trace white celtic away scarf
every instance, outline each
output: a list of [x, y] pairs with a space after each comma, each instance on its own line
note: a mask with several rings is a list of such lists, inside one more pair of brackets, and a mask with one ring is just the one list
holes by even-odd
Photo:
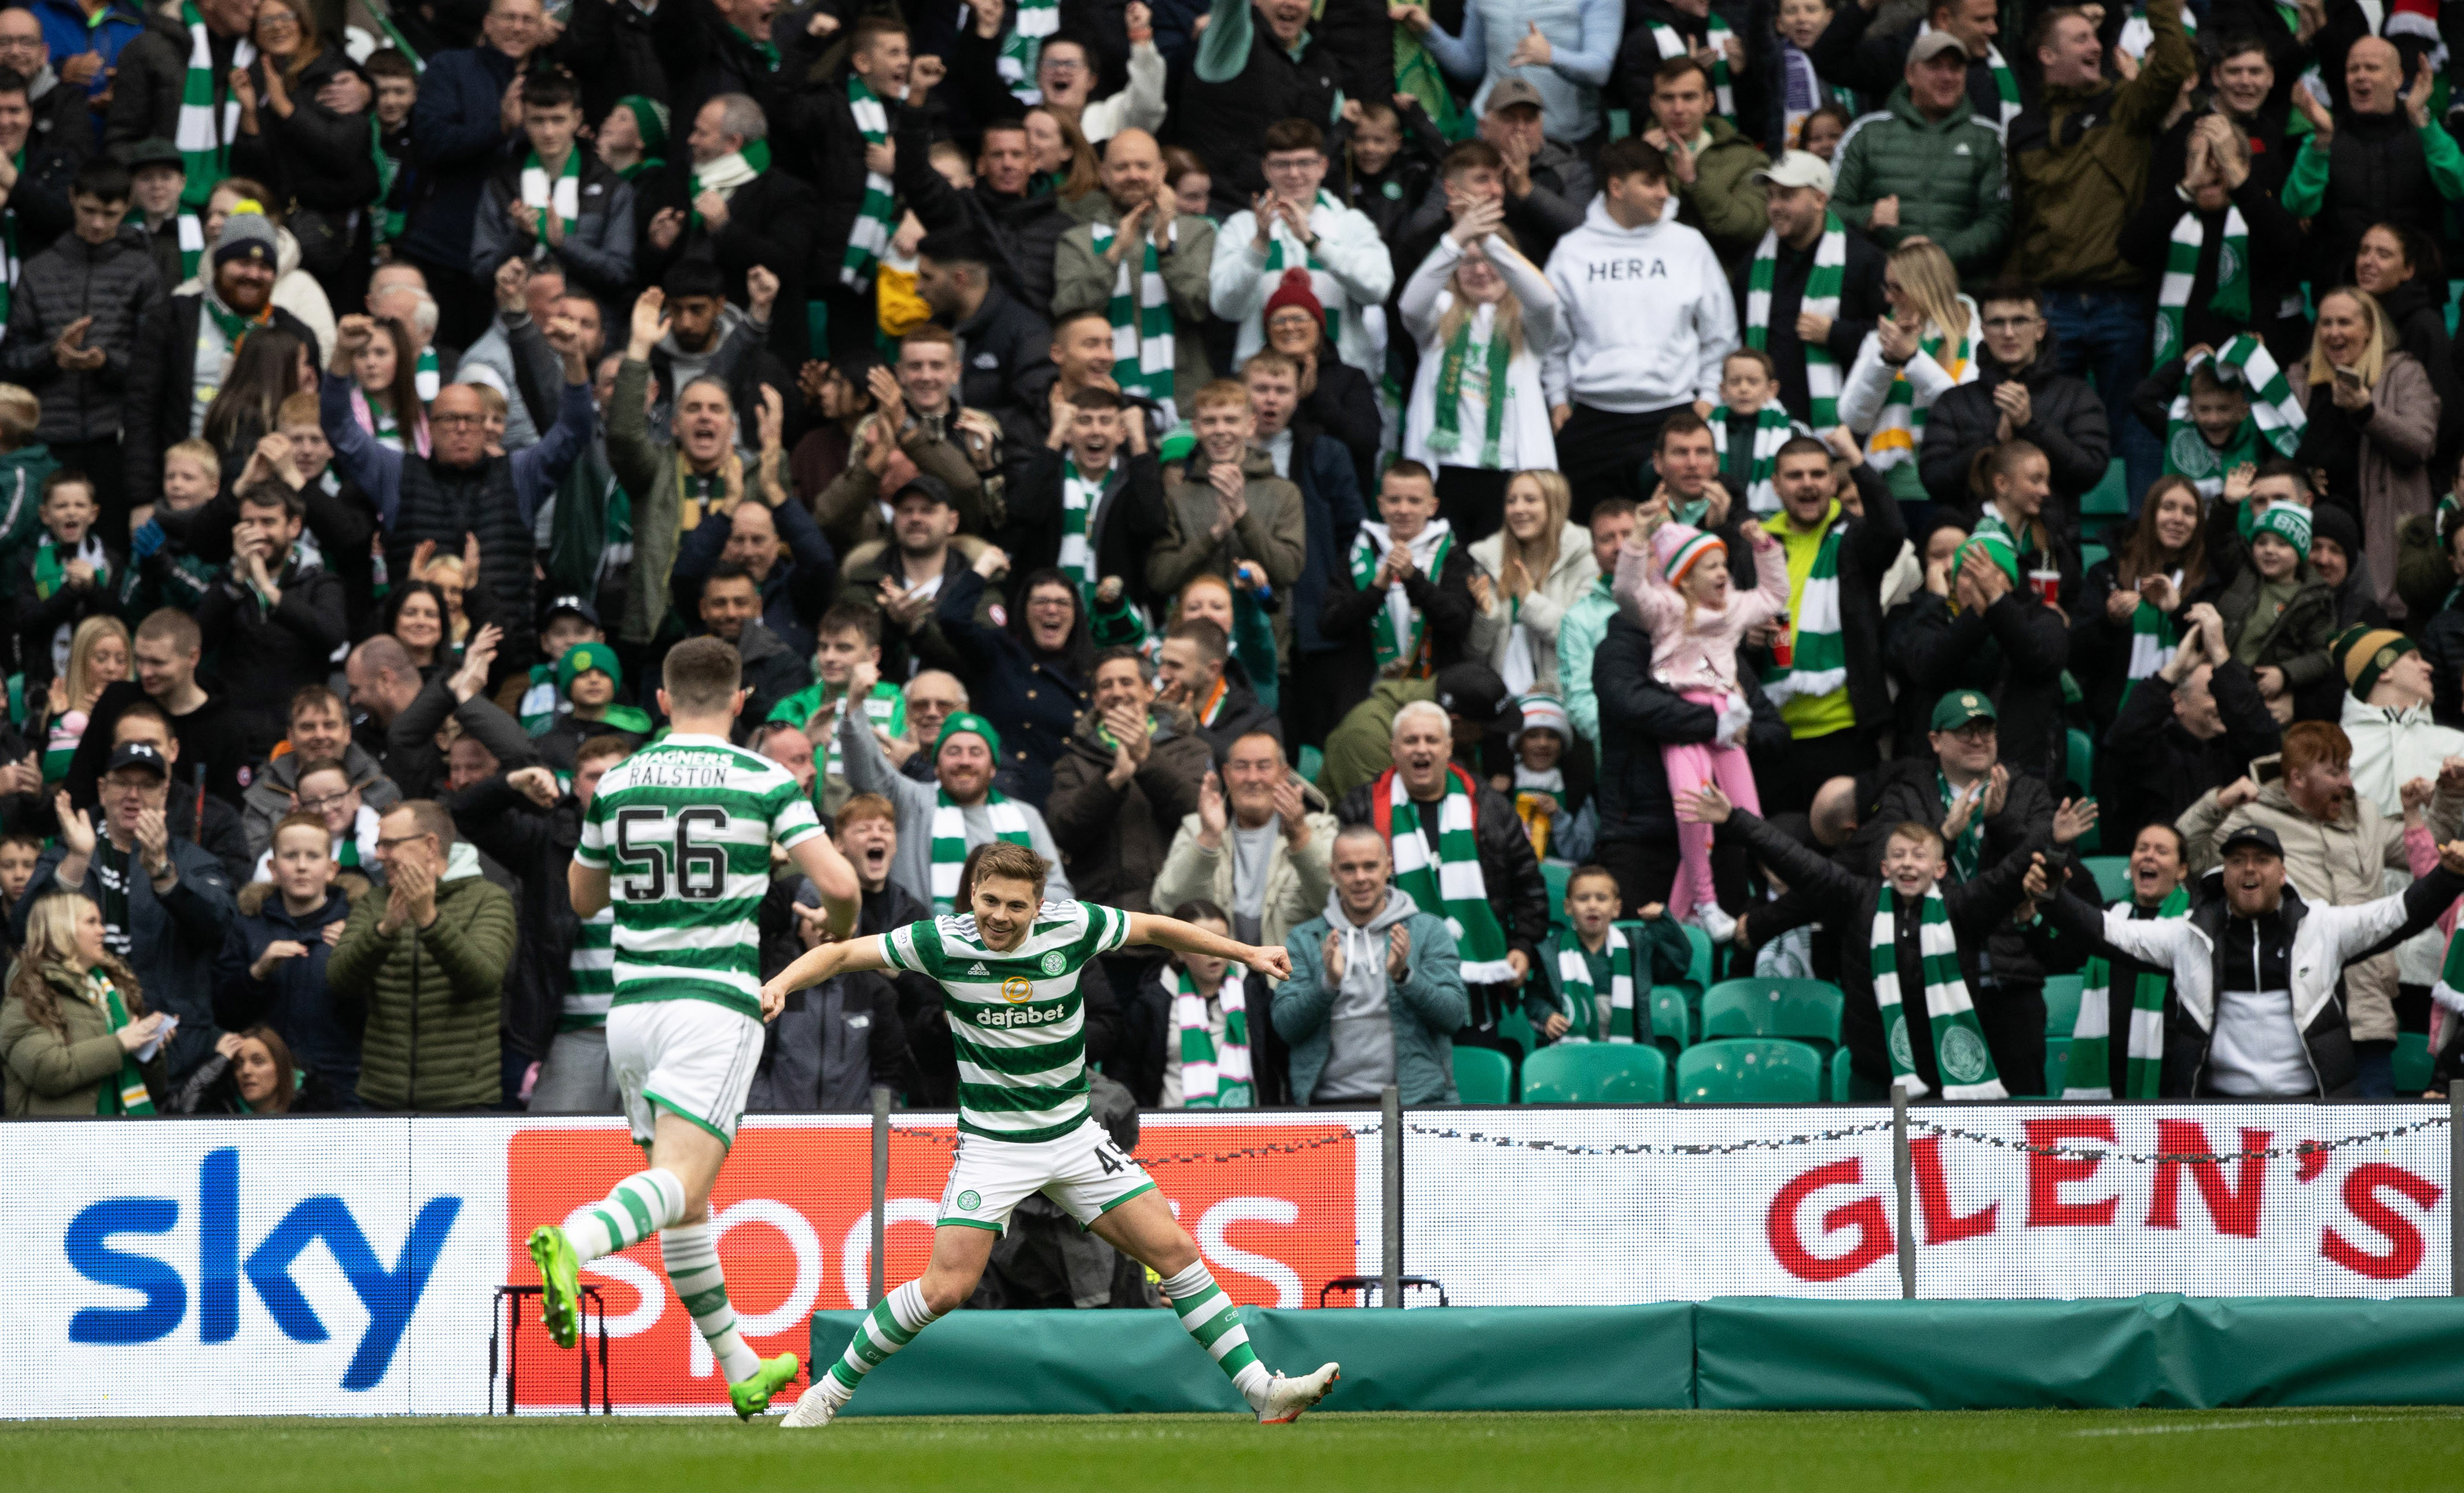
[[1186, 971], [1177, 965], [1167, 966], [1172, 995], [1173, 1042], [1180, 1061], [1180, 1095], [1184, 1108], [1251, 1108], [1255, 1100], [1245, 1006], [1244, 969], [1236, 963], [1228, 968], [1216, 996], [1226, 1023], [1222, 1042], [1216, 1042], [1208, 1019], [1208, 999], [1195, 990]]

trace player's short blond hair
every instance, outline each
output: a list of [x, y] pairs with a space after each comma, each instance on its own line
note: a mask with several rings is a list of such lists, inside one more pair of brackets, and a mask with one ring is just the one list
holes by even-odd
[[1029, 846], [1003, 841], [991, 841], [979, 845], [970, 851], [961, 871], [961, 897], [971, 900], [973, 888], [979, 879], [995, 878], [1024, 882], [1041, 892], [1052, 865]]

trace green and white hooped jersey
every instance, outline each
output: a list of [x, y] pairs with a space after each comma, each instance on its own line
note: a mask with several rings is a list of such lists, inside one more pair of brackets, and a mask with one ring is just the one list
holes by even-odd
[[822, 832], [815, 811], [790, 774], [776, 763], [713, 736], [678, 734], [635, 753], [604, 775], [583, 823], [575, 860], [585, 867], [611, 871], [610, 894], [615, 914], [612, 1005], [679, 999], [708, 999], [759, 1020], [759, 910], [770, 881], [770, 843], [790, 848]]
[[884, 956], [893, 968], [923, 974], [940, 985], [957, 1053], [960, 1131], [992, 1139], [1026, 1143], [1047, 1141], [1076, 1130], [1089, 1115], [1080, 971], [1090, 959], [1122, 947], [1130, 933], [1130, 914], [1108, 907], [1075, 901], [1044, 903], [1030, 931], [1016, 951], [996, 953], [979, 940], [972, 914], [905, 925], [882, 934]]

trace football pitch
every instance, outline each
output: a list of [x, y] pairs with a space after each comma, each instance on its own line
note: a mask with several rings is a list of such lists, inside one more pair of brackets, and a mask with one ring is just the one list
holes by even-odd
[[1240, 1493], [1288, 1488], [1436, 1493], [1595, 1489], [1801, 1490], [1805, 1493], [2211, 1488], [2241, 1493], [2454, 1489], [2464, 1478], [2464, 1410], [2331, 1408], [2206, 1412], [1315, 1414], [1293, 1427], [1263, 1428], [1231, 1416], [854, 1418], [810, 1434], [713, 1418], [478, 1418], [143, 1420], [0, 1423], [0, 1465], [11, 1489], [199, 1493], [484, 1493], [559, 1489], [974, 1489], [988, 1493], [1081, 1493], [1107, 1488]]

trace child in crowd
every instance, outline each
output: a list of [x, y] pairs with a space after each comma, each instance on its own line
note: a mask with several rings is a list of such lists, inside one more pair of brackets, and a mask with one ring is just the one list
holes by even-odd
[[[1159, 962], [1136, 1003], [1142, 1016], [1162, 1005], [1159, 1103], [1163, 1109], [1249, 1109], [1257, 1104], [1251, 1054], [1256, 1025], [1265, 1020], [1273, 986], [1224, 958], [1176, 953]], [[1212, 901], [1193, 900], [1175, 909], [1173, 916], [1228, 937], [1231, 919]]]
[[418, 98], [418, 65], [399, 50], [385, 48], [369, 55], [363, 67], [373, 88], [374, 144], [379, 175], [379, 205], [374, 216], [374, 242], [381, 247], [399, 239], [405, 231], [412, 191], [410, 116]]
[[[1769, 66], [1780, 76], [1771, 94], [1772, 121], [1784, 148], [1809, 148], [1803, 142], [1810, 121], [1818, 111], [1854, 112], [1857, 100], [1852, 91], [1834, 86], [1819, 77], [1810, 55], [1815, 42], [1832, 22], [1833, 9], [1823, 0], [1781, 0], [1774, 27], [1777, 39]], [[1826, 162], [1832, 159], [1827, 151], [1820, 153]]]
[[99, 512], [92, 484], [82, 472], [57, 469], [44, 480], [39, 510], [42, 532], [33, 546], [20, 550], [11, 570], [20, 664], [30, 696], [67, 667], [73, 634], [84, 619], [112, 615], [116, 609], [115, 582], [123, 563], [94, 530]]
[[[294, 817], [311, 814], [321, 821], [325, 834], [301, 839], [316, 839], [329, 867], [374, 877], [383, 875], [376, 853], [381, 815], [364, 801], [345, 764], [328, 757], [301, 763], [293, 797]], [[282, 882], [288, 893], [297, 869], [286, 864], [283, 829], [293, 822], [287, 818], [275, 830], [268, 850], [260, 855], [252, 882]], [[332, 879], [330, 874], [314, 888], [321, 903], [323, 886]], [[304, 885], [297, 889], [303, 898], [308, 893]], [[339, 922], [333, 929], [338, 939], [341, 931]]]
[[564, 776], [573, 773], [578, 750], [585, 740], [607, 734], [627, 738], [627, 748], [640, 745], [657, 728], [649, 715], [639, 708], [620, 703], [625, 674], [612, 647], [604, 642], [575, 643], [564, 649], [556, 666], [557, 686], [568, 704], [556, 721], [536, 738], [541, 762]]
[[1971, 469], [1970, 484], [1980, 505], [1971, 533], [1998, 535], [2008, 540], [2014, 553], [2022, 580], [2049, 602], [2067, 610], [2075, 609], [2079, 577], [2076, 545], [2056, 542], [2044, 516], [2052, 494], [2049, 459], [2035, 443], [2015, 438], [1980, 450]]
[[569, 707], [558, 679], [558, 664], [569, 648], [582, 643], [605, 641], [595, 606], [583, 598], [569, 595], [557, 597], [550, 604], [539, 642], [547, 661], [530, 669], [530, 683], [520, 699], [517, 713], [521, 729], [535, 737], [543, 735]]
[[1516, 759], [1512, 775], [1497, 775], [1491, 785], [1509, 797], [1523, 820], [1537, 858], [1577, 863], [1588, 859], [1596, 831], [1596, 809], [1587, 801], [1586, 784], [1570, 783], [1566, 767], [1573, 732], [1563, 705], [1551, 695], [1533, 693], [1520, 699], [1521, 723], [1508, 741]]
[[1419, 107], [1375, 100], [1364, 102], [1360, 119], [1350, 133], [1348, 204], [1371, 219], [1381, 237], [1388, 238], [1426, 197], [1446, 144]]
[[43, 839], [22, 830], [0, 835], [0, 916], [13, 915], [15, 905], [32, 880], [43, 850]]
[[60, 672], [49, 676], [44, 752], [41, 766], [46, 786], [63, 781], [99, 696], [108, 685], [130, 678], [132, 655], [131, 637], [125, 625], [109, 612], [99, 612], [78, 622], [62, 656]]
[[[185, 523], [162, 521], [162, 515], [192, 515], [213, 499], [220, 492], [221, 461], [212, 442], [188, 438], [166, 449], [162, 465], [162, 493], [158, 504], [140, 504], [132, 510], [131, 562], [121, 578], [120, 592], [124, 614], [143, 616], [165, 604], [193, 612], [221, 574], [223, 568], [197, 556], [189, 546]], [[169, 530], [177, 527], [183, 537], [174, 538]]]
[[13, 578], [19, 554], [33, 540], [40, 525], [39, 511], [46, 479], [58, 468], [46, 444], [39, 440], [40, 402], [33, 392], [15, 384], [0, 384], [0, 580]]
[[2165, 363], [2141, 384], [2134, 404], [2137, 418], [2165, 441], [2164, 472], [2190, 477], [2203, 497], [2212, 499], [2220, 494], [2227, 474], [2236, 467], [2264, 461], [2277, 453], [2255, 417], [2249, 391], [2239, 372], [2219, 363], [2206, 347], [2192, 349], [2187, 359]]
[[1854, 110], [1837, 103], [1827, 103], [1814, 110], [1802, 121], [1798, 147], [1836, 166], [1836, 153], [1855, 117]]
[[894, 737], [906, 731], [905, 696], [896, 686], [877, 676], [881, 658], [881, 613], [875, 608], [843, 601], [830, 608], [816, 625], [815, 683], [779, 702], [767, 718], [795, 725], [822, 746], [817, 767], [822, 787], [822, 812], [834, 815], [850, 796], [837, 746], [836, 713], [859, 666], [869, 666], [875, 681], [864, 700], [864, 709], [875, 729]]
[[1208, 169], [1197, 155], [1183, 146], [1166, 146], [1162, 153], [1165, 186], [1173, 193], [1177, 213], [1204, 217], [1215, 222], [1218, 215], [1210, 210], [1212, 181]]
[[1377, 500], [1380, 520], [1361, 523], [1348, 558], [1352, 595], [1331, 594], [1321, 618], [1321, 630], [1331, 636], [1351, 636], [1365, 626], [1371, 637], [1375, 664], [1380, 678], [1426, 677], [1462, 657], [1475, 605], [1468, 586], [1473, 568], [1466, 546], [1457, 546], [1449, 521], [1439, 517], [1434, 474], [1422, 463], [1407, 458], [1392, 464], [1382, 475]]
[[[1743, 742], [1753, 714], [1739, 687], [1736, 649], [1748, 631], [1780, 616], [1789, 606], [1788, 578], [1778, 540], [1757, 524], [1745, 527], [1755, 552], [1756, 591], [1732, 597], [1726, 544], [1717, 535], [1667, 519], [1664, 510], [1651, 514], [1642, 531], [1620, 553], [1614, 593], [1620, 607], [1653, 638], [1653, 674], [1687, 701], [1719, 710], [1719, 731], [1711, 743], [1666, 743], [1661, 748], [1671, 794], [1681, 800], [1702, 784], [1717, 781], [1731, 799], [1758, 813], [1759, 800]], [[1733, 918], [1719, 906], [1709, 865], [1711, 831], [1700, 823], [1680, 825], [1681, 865], [1668, 902], [1692, 910], [1694, 920], [1719, 943], [1733, 933]]]
[[1654, 1039], [1648, 996], [1653, 985], [1685, 978], [1692, 949], [1679, 926], [1665, 917], [1662, 904], [1648, 904], [1639, 910], [1640, 927], [1631, 931], [1617, 926], [1616, 919], [1623, 901], [1619, 882], [1605, 867], [1581, 865], [1570, 875], [1564, 900], [1564, 924], [1553, 924], [1526, 990], [1525, 1013], [1541, 1043], [1595, 1042], [1649, 1043]]
[[2254, 669], [2262, 696], [2271, 700], [2327, 680], [2334, 669], [2326, 646], [2337, 629], [2335, 592], [2308, 565], [2313, 525], [2311, 510], [2294, 502], [2272, 503], [2255, 520], [2248, 543], [2233, 543], [2213, 552], [2225, 586], [2215, 603], [2234, 659]]
[[1779, 402], [1780, 391], [1775, 363], [1767, 352], [1753, 348], [1741, 348], [1728, 354], [1723, 364], [1720, 405], [1707, 420], [1720, 460], [1720, 480], [1729, 493], [1745, 493], [1749, 510], [1759, 518], [1777, 512], [1780, 505], [1773, 480], [1773, 466], [1778, 448], [1796, 435], [1814, 436], [1813, 429], [1793, 419]]

